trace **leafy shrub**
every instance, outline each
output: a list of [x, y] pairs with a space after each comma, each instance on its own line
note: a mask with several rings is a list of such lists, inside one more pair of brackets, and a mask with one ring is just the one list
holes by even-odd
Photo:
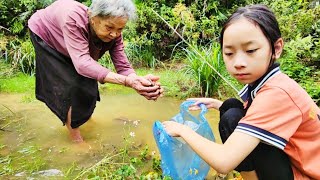
[[312, 46], [312, 37], [310, 36], [303, 38], [299, 34], [296, 38], [285, 44], [283, 58], [281, 61], [281, 66], [283, 71], [292, 78], [299, 82], [300, 81], [310, 77], [311, 69], [310, 67], [306, 67], [303, 63], [299, 57], [303, 56], [305, 54], [310, 54], [310, 50]]
[[[186, 1], [152, 1], [136, 1], [138, 12], [138, 20], [136, 23], [136, 36], [132, 32], [133, 37], [127, 37], [131, 43], [138, 44], [139, 47], [148, 49], [152, 51], [155, 58], [162, 61], [171, 57], [171, 54], [176, 44], [178, 44], [181, 40], [178, 35], [174, 33], [167, 23], [171, 26], [189, 42], [207, 42], [218, 37], [219, 21], [226, 18], [218, 9], [219, 1], [215, 0], [201, 1], [194, 2]], [[163, 21], [158, 15], [162, 17], [166, 22]]]
[[30, 0], [9, 0], [5, 1], [0, 1], [0, 13], [1, 11], [0, 20], [0, 26], [4, 27], [10, 30], [11, 33], [17, 35], [23, 36], [26, 35], [26, 29], [27, 21], [32, 14], [38, 9], [40, 9], [50, 4], [54, 0], [44, 0], [40, 1]]
[[313, 44], [312, 37], [310, 36], [303, 38], [299, 35], [297, 37], [286, 44], [284, 49], [283, 58], [279, 61], [281, 61], [281, 68], [288, 76], [292, 78], [300, 84], [308, 93], [313, 99], [319, 103], [320, 90], [319, 81], [320, 83], [319, 75], [319, 71], [313, 66], [306, 66], [306, 62], [302, 61], [301, 58], [303, 55], [311, 53], [311, 49]]

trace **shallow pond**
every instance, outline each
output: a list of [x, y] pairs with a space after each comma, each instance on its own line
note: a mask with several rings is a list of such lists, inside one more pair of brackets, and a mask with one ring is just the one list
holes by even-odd
[[[42, 102], [35, 100], [31, 102], [22, 102], [24, 95], [18, 94], [0, 94], [0, 113], [7, 116], [11, 114], [10, 118], [15, 122], [3, 128], [5, 131], [0, 131], [1, 139], [1, 144], [7, 146], [0, 151], [2, 156], [18, 150], [17, 148], [32, 146], [38, 146], [45, 154], [45, 158], [50, 167], [47, 168], [65, 168], [71, 166], [73, 162], [83, 167], [87, 167], [94, 164], [107, 154], [112, 148], [116, 148], [124, 144], [124, 138], [130, 138], [130, 141], [134, 142], [134, 146], [142, 147], [148, 145], [150, 151], [154, 151], [158, 154], [157, 148], [153, 137], [152, 130], [153, 123], [157, 120], [163, 121], [169, 119], [179, 112], [179, 106], [182, 101], [172, 98], [161, 98], [156, 101], [149, 101], [140, 96], [135, 93], [123, 94], [101, 94], [101, 102], [98, 102], [92, 118], [84, 125], [80, 128], [86, 144], [84, 147], [70, 142], [66, 128], [61, 122]], [[217, 129], [218, 117], [218, 111], [212, 110], [205, 114], [213, 130], [216, 137], [219, 134]]]

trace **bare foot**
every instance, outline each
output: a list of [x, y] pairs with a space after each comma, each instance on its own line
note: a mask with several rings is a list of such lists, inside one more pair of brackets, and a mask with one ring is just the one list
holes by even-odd
[[71, 127], [67, 127], [69, 131], [70, 139], [71, 137], [72, 142], [76, 143], [80, 143], [84, 142], [84, 141], [81, 135], [80, 130], [81, 129], [77, 128], [72, 129]]
[[66, 126], [69, 132], [71, 140], [72, 140], [72, 142], [76, 143], [80, 143], [84, 142], [84, 141], [81, 135], [80, 130], [79, 128], [72, 128], [71, 125], [71, 115], [72, 107], [70, 107], [68, 112], [67, 117]]

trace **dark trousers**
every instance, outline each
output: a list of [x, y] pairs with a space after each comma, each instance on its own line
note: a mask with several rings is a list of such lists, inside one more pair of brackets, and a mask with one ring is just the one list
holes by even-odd
[[[292, 180], [294, 179], [290, 161], [287, 155], [284, 151], [273, 146], [262, 143], [259, 143], [259, 145], [238, 165], [235, 170], [240, 171], [251, 171], [255, 170], [259, 179], [262, 180]], [[220, 108], [220, 115], [219, 130], [222, 142], [224, 143], [231, 134], [232, 134], [241, 118], [244, 117], [246, 112], [243, 108], [243, 103], [236, 99], [232, 98], [225, 101]]]

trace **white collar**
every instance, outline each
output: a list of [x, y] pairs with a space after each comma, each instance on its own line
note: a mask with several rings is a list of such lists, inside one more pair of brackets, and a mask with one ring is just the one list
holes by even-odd
[[[267, 81], [273, 77], [277, 74], [281, 72], [280, 69], [280, 67], [276, 67], [267, 74], [260, 82], [251, 92], [251, 96], [252, 100], [254, 99], [257, 93]], [[238, 94], [244, 102], [245, 101], [249, 98], [249, 93], [248, 88], [249, 90], [249, 86], [247, 83], [239, 92]]]

